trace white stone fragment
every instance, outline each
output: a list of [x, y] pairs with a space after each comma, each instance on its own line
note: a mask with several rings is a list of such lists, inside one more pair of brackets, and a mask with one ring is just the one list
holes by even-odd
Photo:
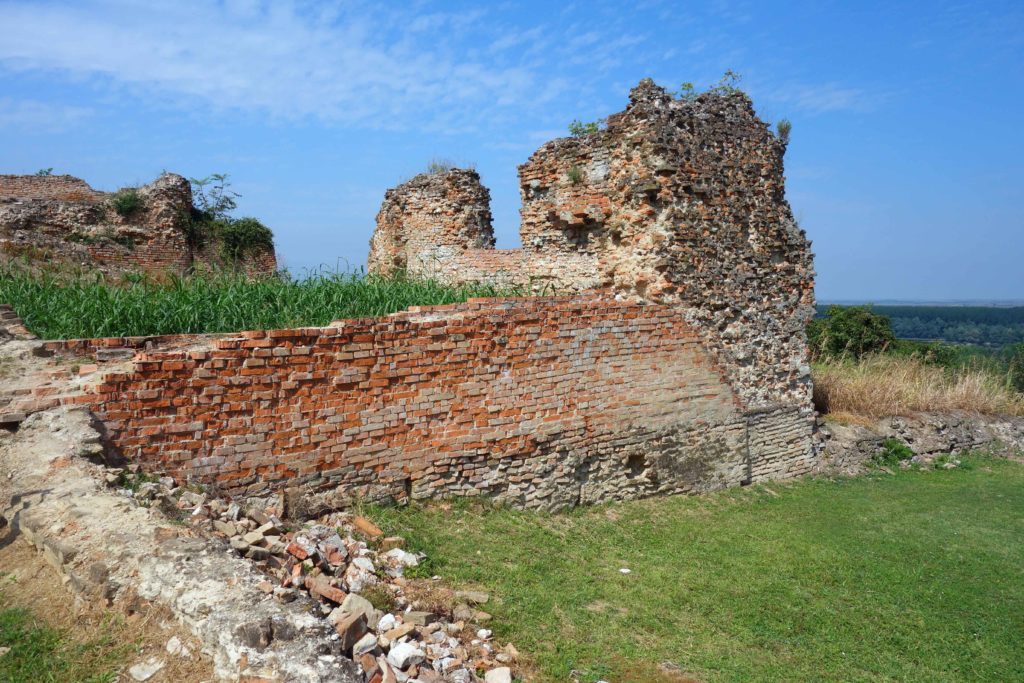
[[133, 680], [141, 682], [149, 680], [165, 666], [165, 661], [152, 657], [144, 662], [136, 664], [129, 668], [129, 673]]
[[392, 647], [387, 656], [387, 660], [390, 664], [398, 669], [403, 670], [415, 665], [423, 662], [426, 656], [424, 652], [410, 643], [406, 642], [400, 642]]

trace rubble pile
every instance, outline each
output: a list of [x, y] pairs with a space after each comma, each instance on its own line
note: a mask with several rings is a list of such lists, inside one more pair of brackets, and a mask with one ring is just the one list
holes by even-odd
[[[287, 523], [278, 516], [281, 512], [277, 499], [245, 505], [204, 492], [197, 487], [177, 486], [173, 479], [110, 470], [106, 482], [117, 488], [120, 494], [178, 517], [194, 530], [224, 543], [230, 551], [250, 560], [268, 577], [259, 586], [269, 599], [285, 602], [310, 599], [313, 612], [334, 626], [341, 653], [357, 662], [367, 683], [510, 683], [517, 652], [511, 643], [499, 649], [485, 625], [492, 617], [481, 609], [491, 597], [483, 591], [449, 591], [438, 576], [422, 579], [406, 577], [406, 572], [421, 565], [425, 555], [406, 551], [404, 538], [385, 535], [371, 520], [350, 512], [334, 512], [304, 523]], [[436, 599], [420, 605], [417, 584], [435, 584], [452, 599], [444, 606]], [[250, 639], [256, 646], [272, 634], [252, 633]]]

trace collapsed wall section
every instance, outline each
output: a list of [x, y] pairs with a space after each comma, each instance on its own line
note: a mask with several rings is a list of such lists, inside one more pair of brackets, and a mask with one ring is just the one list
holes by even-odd
[[[82, 180], [69, 176], [32, 176], [0, 175], [0, 262], [19, 261], [38, 267], [71, 266], [109, 273], [136, 272], [183, 274], [195, 269], [216, 269], [225, 265], [225, 260], [213, 243], [201, 243], [195, 239], [192, 221], [194, 212], [190, 182], [177, 174], [165, 173], [152, 183], [111, 193], [94, 190]], [[276, 269], [274, 249], [261, 247], [246, 252], [236, 265], [249, 274], [273, 273]], [[118, 205], [118, 199], [129, 192], [135, 200], [134, 205]]]
[[581, 297], [480, 301], [408, 312], [384, 318], [341, 322], [329, 327], [244, 333], [241, 337], [215, 341], [210, 349], [143, 353], [131, 372], [108, 375], [95, 393], [82, 398], [103, 422], [113, 445], [147, 468], [249, 494], [292, 485], [340, 489], [374, 499], [486, 494], [516, 505], [551, 509], [606, 500], [695, 491], [805, 473], [812, 466], [811, 423], [791, 408], [753, 416], [745, 413], [722, 371], [678, 308]]

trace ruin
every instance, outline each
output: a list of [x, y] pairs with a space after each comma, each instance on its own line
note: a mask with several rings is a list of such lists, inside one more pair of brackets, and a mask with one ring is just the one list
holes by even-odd
[[[195, 212], [190, 182], [177, 174], [165, 173], [151, 183], [110, 193], [94, 190], [85, 181], [68, 175], [48, 176], [0, 175], [0, 262], [24, 262], [34, 266], [68, 266], [108, 273], [143, 272], [153, 274], [183, 274], [197, 270], [209, 270], [231, 265], [254, 275], [276, 272], [277, 264], [273, 248], [259, 245], [245, 251], [237, 261], [229, 264], [215, 240], [198, 239], [190, 223]], [[118, 208], [117, 200], [129, 193], [137, 205]]]
[[370, 269], [455, 282], [480, 281], [535, 290], [532, 296], [471, 300], [464, 304], [416, 308], [381, 318], [337, 321], [326, 327], [242, 332], [237, 335], [54, 341], [44, 344], [49, 352], [120, 363], [97, 370], [94, 380], [70, 393], [45, 391], [39, 402], [87, 406], [102, 423], [111, 447], [144, 467], [248, 496], [289, 489], [394, 501], [450, 495], [486, 495], [523, 507], [551, 509], [608, 500], [700, 491], [809, 473], [817, 458], [805, 325], [813, 313], [813, 272], [808, 240], [796, 224], [784, 196], [783, 143], [769, 131], [743, 93], [708, 93], [683, 101], [645, 79], [631, 93], [629, 106], [597, 133], [547, 142], [520, 168], [523, 248], [495, 251], [488, 193], [473, 170], [421, 175], [386, 193], [371, 244]]

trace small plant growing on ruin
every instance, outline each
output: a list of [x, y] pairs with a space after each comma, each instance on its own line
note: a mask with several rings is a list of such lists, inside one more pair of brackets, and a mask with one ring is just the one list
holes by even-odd
[[777, 122], [776, 127], [779, 139], [784, 144], [788, 144], [792, 127], [791, 122], [787, 119], [783, 119]]
[[729, 96], [741, 92], [738, 85], [742, 78], [740, 74], [729, 68], [723, 75], [717, 84], [710, 88], [709, 92], [723, 96]]
[[576, 185], [582, 183], [584, 178], [583, 171], [579, 166], [575, 165], [567, 171], [567, 177], [571, 184]]
[[440, 158], [436, 158], [431, 160], [428, 164], [426, 172], [432, 175], [445, 174], [456, 168], [456, 165], [451, 160]]
[[678, 93], [679, 99], [689, 102], [694, 101], [697, 97], [697, 93], [694, 84], [691, 82], [685, 82], [681, 84], [680, 92]]
[[900, 440], [893, 438], [887, 438], [882, 445], [882, 450], [874, 456], [874, 460], [877, 465], [891, 467], [898, 466], [900, 462], [911, 459], [914, 455], [913, 451], [905, 444]]
[[44, 177], [53, 176], [53, 167], [49, 167], [38, 170], [35, 174], [37, 176]]
[[111, 204], [116, 213], [123, 217], [127, 217], [142, 209], [144, 202], [142, 197], [135, 188], [125, 188], [115, 193], [111, 199]]
[[193, 202], [197, 209], [211, 219], [225, 219], [237, 206], [236, 199], [242, 195], [231, 189], [231, 184], [226, 173], [215, 173], [203, 179], [191, 178], [189, 180], [192, 186]]
[[570, 134], [574, 137], [581, 137], [599, 132], [601, 128], [602, 121], [584, 122], [577, 119], [571, 122], [568, 127]]

